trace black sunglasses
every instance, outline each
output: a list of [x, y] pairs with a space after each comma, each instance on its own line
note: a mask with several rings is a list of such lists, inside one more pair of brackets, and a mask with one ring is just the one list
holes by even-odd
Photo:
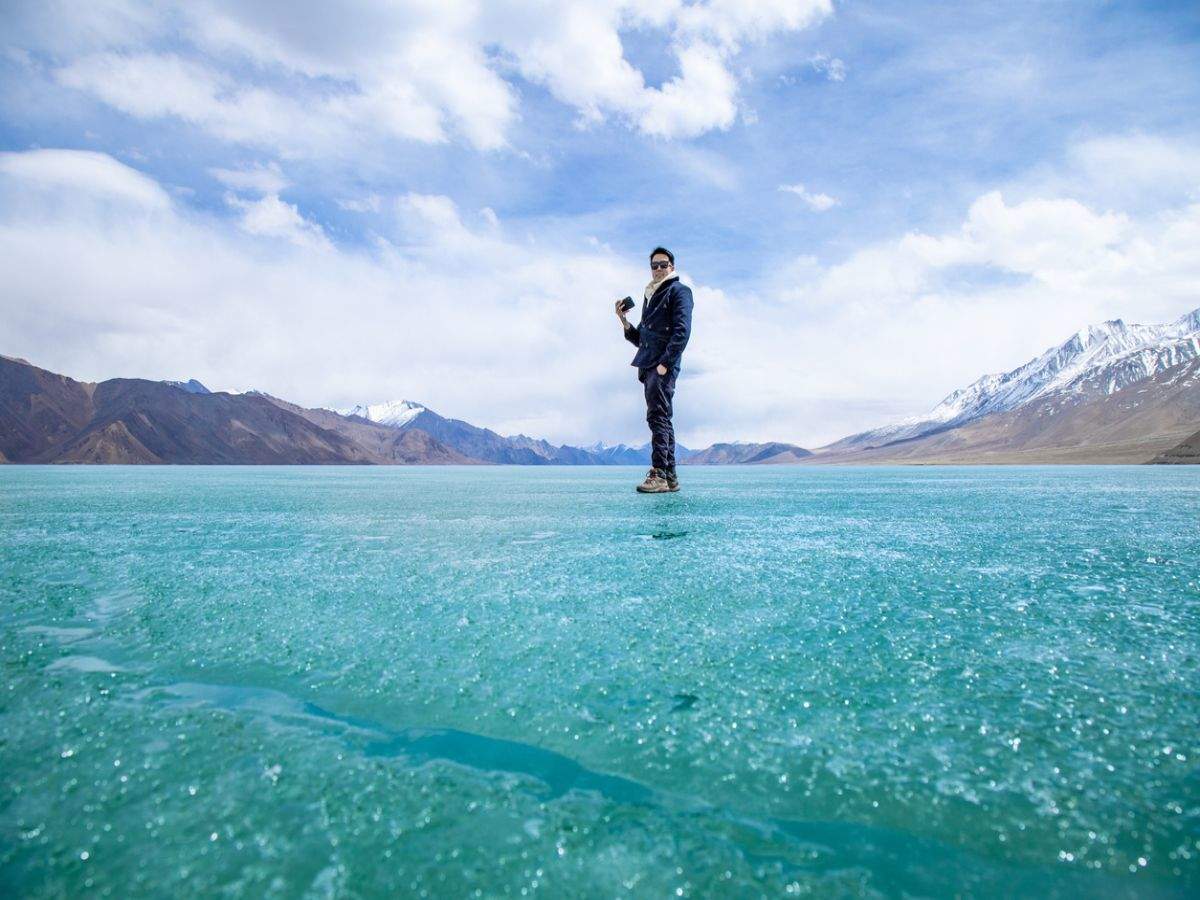
[[672, 264], [666, 261], [661, 261], [659, 262], [651, 262], [650, 266], [652, 270], [661, 269], [665, 269], [669, 268]]

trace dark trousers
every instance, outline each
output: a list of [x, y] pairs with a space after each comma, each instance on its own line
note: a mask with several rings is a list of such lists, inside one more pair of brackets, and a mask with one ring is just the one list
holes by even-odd
[[659, 375], [656, 366], [639, 370], [639, 380], [643, 383], [647, 408], [646, 419], [651, 431], [651, 464], [655, 469], [675, 471], [675, 444], [672, 420], [672, 403], [677, 373], [676, 367], [669, 368], [667, 375]]

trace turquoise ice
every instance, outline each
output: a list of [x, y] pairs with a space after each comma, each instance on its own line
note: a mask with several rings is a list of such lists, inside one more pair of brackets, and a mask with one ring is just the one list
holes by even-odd
[[1195, 896], [1200, 881], [1200, 470], [1183, 468], [681, 468], [682, 493], [641, 497], [632, 490], [642, 471], [607, 468], [89, 468], [0, 467], [0, 894], [8, 896], [629, 896], [886, 895]]

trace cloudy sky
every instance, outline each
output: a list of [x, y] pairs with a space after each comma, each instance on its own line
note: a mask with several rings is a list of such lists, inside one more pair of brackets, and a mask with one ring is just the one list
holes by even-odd
[[191, 0], [181, 3], [5, 1], [0, 17], [0, 352], [87, 381], [119, 376], [200, 380], [214, 389], [256, 388], [314, 407], [407, 398], [483, 426], [570, 443], [646, 441], [643, 401], [611, 303], [644, 287], [649, 249], [666, 244], [695, 296], [695, 321], [676, 392], [676, 435], [689, 447], [721, 440], [783, 440], [813, 446], [926, 409], [983, 373], [1013, 368], [1092, 321], [1168, 321], [1200, 305], [1200, 7], [1195, 3], [774, 0], [356, 3]]

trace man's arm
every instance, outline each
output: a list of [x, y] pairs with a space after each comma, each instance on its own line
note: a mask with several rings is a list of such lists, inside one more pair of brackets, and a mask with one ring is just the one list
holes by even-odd
[[680, 285], [675, 290], [675, 295], [671, 310], [671, 321], [669, 338], [663, 354], [657, 364], [671, 367], [679, 366], [681, 354], [689, 341], [693, 306], [693, 300], [690, 288]]
[[623, 301], [616, 301], [615, 306], [615, 312], [623, 326], [625, 338], [636, 346], [640, 346], [640, 333], [638, 327], [630, 324], [627, 320], [625, 314], [625, 310], [621, 308]]

